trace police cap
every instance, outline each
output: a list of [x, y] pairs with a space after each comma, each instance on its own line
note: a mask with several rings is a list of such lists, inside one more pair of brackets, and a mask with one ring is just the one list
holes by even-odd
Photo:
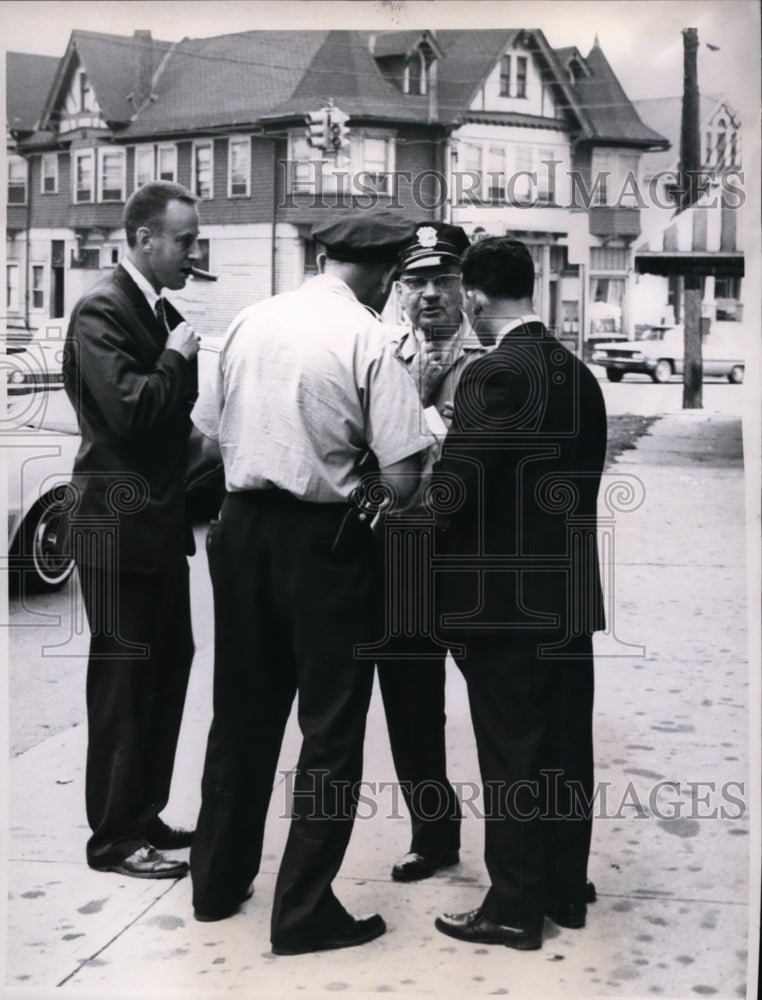
[[329, 222], [315, 224], [312, 230], [312, 238], [324, 246], [329, 256], [339, 261], [367, 263], [395, 261], [401, 247], [411, 240], [413, 229], [412, 223], [407, 222], [397, 213], [386, 210], [377, 210], [340, 217]]
[[402, 248], [399, 259], [399, 268], [401, 272], [453, 263], [460, 263], [461, 257], [470, 244], [468, 237], [461, 227], [441, 222], [432, 221], [415, 224], [412, 240]]

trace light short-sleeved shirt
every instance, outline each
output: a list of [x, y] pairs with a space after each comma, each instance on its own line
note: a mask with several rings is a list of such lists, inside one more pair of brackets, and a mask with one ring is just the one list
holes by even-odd
[[333, 275], [319, 275], [295, 290], [249, 306], [234, 319], [221, 350], [215, 383], [202, 387], [191, 417], [201, 432], [219, 442], [229, 492], [280, 488], [311, 502], [337, 502], [348, 499], [361, 478], [363, 463], [371, 451], [382, 469], [423, 450], [432, 444], [413, 379], [393, 351], [387, 328], [360, 304], [347, 284]]

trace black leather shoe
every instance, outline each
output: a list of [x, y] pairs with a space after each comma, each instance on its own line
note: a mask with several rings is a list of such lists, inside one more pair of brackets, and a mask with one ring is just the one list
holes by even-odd
[[562, 902], [546, 909], [546, 915], [558, 925], [569, 929], [580, 929], [585, 926], [586, 918], [587, 904], [596, 902], [597, 896], [595, 884], [588, 880], [585, 886], [585, 894], [583, 902]]
[[398, 864], [394, 865], [391, 874], [393, 880], [400, 882], [407, 882], [426, 879], [432, 876], [438, 869], [453, 866], [460, 862], [458, 850], [436, 855], [424, 855], [413, 852], [407, 854]]
[[351, 922], [336, 930], [314, 939], [289, 943], [272, 941], [272, 952], [277, 955], [292, 955], [357, 946], [368, 942], [382, 935], [386, 930], [386, 924], [380, 915], [376, 914], [368, 918], [356, 920], [350, 918]]
[[152, 845], [161, 850], [177, 850], [190, 847], [193, 839], [194, 831], [174, 828], [165, 823], [162, 819], [156, 817], [147, 824], [144, 831], [145, 837]]
[[435, 926], [440, 932], [469, 943], [498, 944], [520, 950], [535, 950], [540, 948], [542, 943], [542, 927], [530, 930], [500, 924], [485, 916], [480, 908], [476, 910], [461, 914], [445, 914], [435, 920]]
[[555, 923], [559, 926], [572, 929], [580, 929], [585, 926], [587, 905], [585, 901], [581, 903], [559, 903], [553, 907], [548, 907], [545, 914]]
[[165, 878], [182, 878], [188, 874], [189, 867], [186, 862], [167, 857], [150, 844], [140, 848], [128, 857], [117, 863], [99, 866], [91, 865], [95, 870], [105, 872], [113, 872], [131, 877], [160, 879]]
[[253, 896], [254, 889], [251, 885], [239, 900], [231, 907], [225, 910], [205, 912], [194, 908], [194, 917], [197, 921], [204, 922], [214, 922], [228, 918], [238, 913], [241, 905]]

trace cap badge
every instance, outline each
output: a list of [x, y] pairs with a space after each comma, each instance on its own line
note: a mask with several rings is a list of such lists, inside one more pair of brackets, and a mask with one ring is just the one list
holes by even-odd
[[435, 228], [431, 226], [423, 226], [417, 230], [416, 235], [420, 246], [426, 248], [431, 248], [436, 246], [438, 239], [437, 232]]

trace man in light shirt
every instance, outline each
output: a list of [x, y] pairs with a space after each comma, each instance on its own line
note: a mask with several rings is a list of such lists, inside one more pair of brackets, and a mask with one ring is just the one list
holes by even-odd
[[312, 231], [325, 250], [318, 258], [320, 274], [296, 290], [250, 306], [234, 320], [222, 349], [216, 386], [200, 398], [192, 417], [203, 434], [217, 441], [223, 457], [227, 493], [219, 519], [210, 529], [208, 550], [215, 605], [214, 711], [202, 782], [202, 804], [191, 856], [194, 912], [197, 920], [219, 920], [237, 913], [259, 869], [265, 820], [285, 725], [297, 692], [303, 740], [293, 787], [293, 818], [275, 889], [271, 931], [272, 951], [288, 955], [360, 945], [385, 932], [380, 915], [355, 920], [344, 908], [331, 889], [351, 834], [361, 776], [364, 732], [373, 679], [373, 662], [355, 657], [355, 646], [371, 637], [375, 611], [374, 541], [367, 517], [352, 501], [372, 465], [403, 500], [418, 488], [422, 454], [431, 444], [413, 380], [389, 347], [388, 335], [376, 315], [388, 298], [400, 246], [410, 237], [411, 227], [392, 211], [341, 217]]

